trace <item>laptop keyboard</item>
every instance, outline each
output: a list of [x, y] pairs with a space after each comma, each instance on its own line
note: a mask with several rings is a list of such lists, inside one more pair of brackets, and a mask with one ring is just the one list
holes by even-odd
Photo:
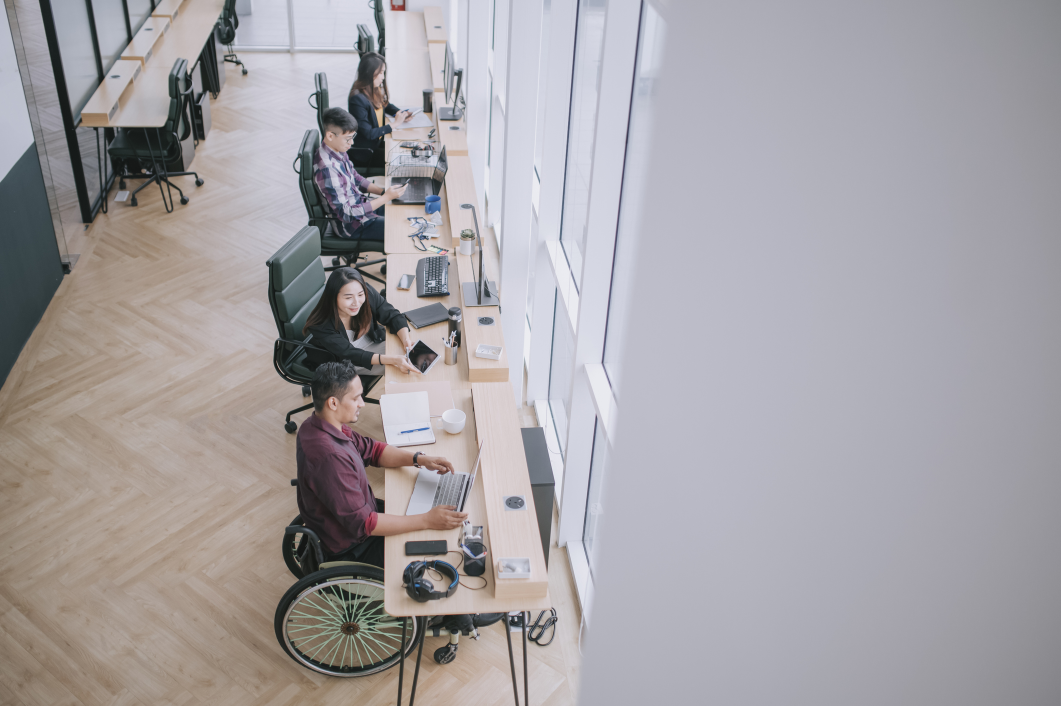
[[442, 476], [438, 484], [434, 498], [431, 507], [435, 507], [439, 505], [447, 505], [456, 506], [460, 498], [460, 493], [462, 486], [462, 482], [465, 476], [452, 473], [448, 473]]
[[424, 263], [422, 284], [424, 295], [437, 294], [448, 294], [448, 256], [435, 256], [424, 258], [420, 261]]
[[423, 202], [428, 194], [428, 184], [422, 181], [410, 182], [407, 187], [400, 200], [404, 202], [416, 201]]

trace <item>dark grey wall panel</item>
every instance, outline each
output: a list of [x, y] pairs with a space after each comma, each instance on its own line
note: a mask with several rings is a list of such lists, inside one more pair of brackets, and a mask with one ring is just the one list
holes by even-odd
[[35, 145], [31, 144], [27, 150], [0, 182], [0, 385], [5, 381], [19, 354], [41, 318], [63, 277], [62, 269], [42, 174]]

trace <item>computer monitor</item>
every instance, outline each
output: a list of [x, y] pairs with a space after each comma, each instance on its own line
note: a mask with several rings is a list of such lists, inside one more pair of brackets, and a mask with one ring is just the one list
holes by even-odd
[[467, 282], [462, 285], [463, 302], [465, 307], [499, 306], [500, 302], [497, 296], [495, 284], [488, 281], [485, 275], [484, 264], [484, 251], [473, 203], [463, 203], [460, 208], [472, 211], [478, 251], [478, 269], [475, 268], [475, 256], [471, 257], [473, 277], [474, 282]]
[[463, 70], [456, 69], [453, 54], [447, 41], [445, 53], [444, 74], [444, 100], [450, 107], [440, 107], [438, 116], [440, 120], [453, 121], [460, 120], [463, 116], [463, 110], [459, 107]]

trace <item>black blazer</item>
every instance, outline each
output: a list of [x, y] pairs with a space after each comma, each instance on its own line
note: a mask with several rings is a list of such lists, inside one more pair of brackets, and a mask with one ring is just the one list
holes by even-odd
[[[392, 132], [391, 126], [387, 125], [379, 127], [374, 106], [367, 96], [359, 92], [351, 96], [348, 101], [348, 110], [358, 123], [358, 129], [351, 149], [375, 149], [383, 145], [383, 136]], [[400, 110], [394, 105], [389, 103], [384, 108], [384, 114], [393, 116]]]
[[[307, 367], [313, 370], [322, 363], [337, 360], [348, 360], [360, 367], [371, 368], [372, 353], [354, 346], [350, 342], [345, 330], [337, 330], [333, 321], [327, 321], [307, 329], [305, 333], [313, 336], [309, 344], [329, 351], [326, 353], [307, 348]], [[370, 338], [377, 343], [385, 339], [384, 325], [394, 334], [408, 326], [407, 318], [391, 305], [370, 285], [366, 284], [366, 294], [373, 316], [373, 322], [369, 332]]]

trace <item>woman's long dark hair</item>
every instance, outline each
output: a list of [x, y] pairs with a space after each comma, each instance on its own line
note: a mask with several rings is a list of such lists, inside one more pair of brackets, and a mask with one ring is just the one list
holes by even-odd
[[357, 77], [350, 92], [351, 99], [358, 92], [364, 93], [370, 100], [376, 108], [385, 107], [389, 102], [389, 93], [385, 76], [380, 90], [374, 86], [374, 78], [380, 67], [386, 64], [385, 57], [375, 52], [368, 52], [361, 57]]
[[361, 275], [356, 269], [345, 267], [335, 269], [328, 278], [324, 290], [318, 303], [307, 319], [302, 332], [304, 336], [309, 328], [330, 321], [340, 333], [346, 330], [339, 313], [337, 301], [340, 290], [347, 284], [351, 282], [358, 282], [362, 287], [365, 293], [365, 300], [360, 308], [356, 317], [356, 323], [355, 340], [365, 335], [372, 326], [373, 316], [368, 295], [368, 286]]

